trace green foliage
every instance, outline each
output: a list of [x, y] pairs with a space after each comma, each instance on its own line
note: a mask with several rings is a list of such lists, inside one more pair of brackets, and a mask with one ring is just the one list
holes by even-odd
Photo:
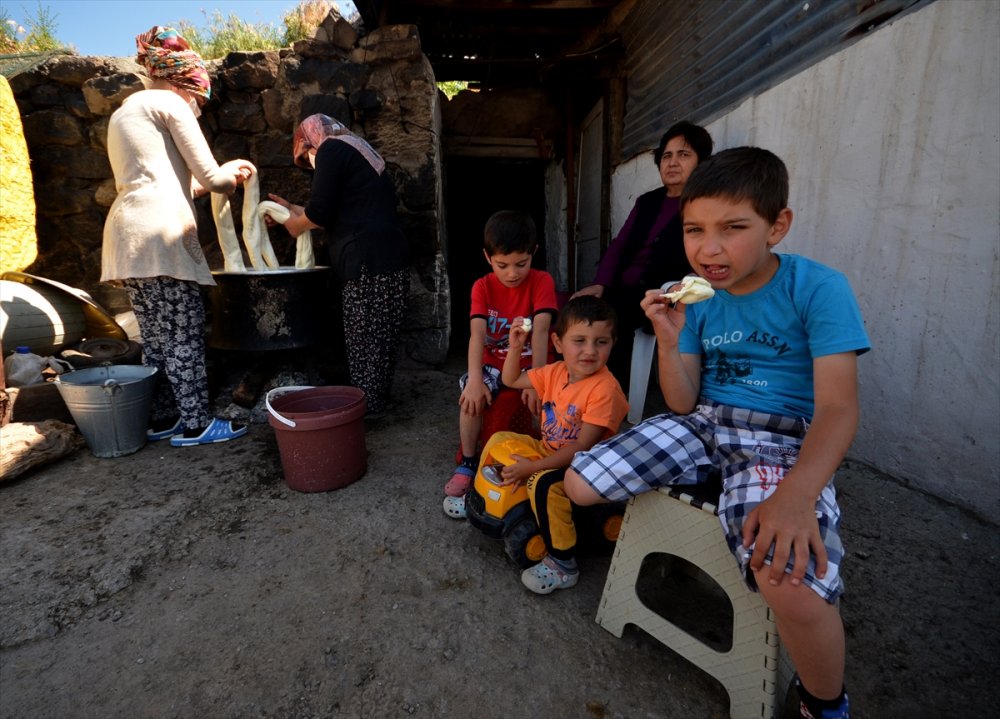
[[209, 19], [206, 27], [202, 28], [187, 20], [178, 21], [177, 27], [193, 49], [205, 59], [221, 58], [234, 51], [249, 51], [274, 50], [290, 46], [296, 41], [310, 37], [331, 11], [338, 13], [336, 5], [326, 0], [300, 0], [299, 4], [281, 18], [284, 26], [283, 31], [268, 23], [248, 23], [234, 14], [224, 17], [217, 10]]
[[178, 29], [194, 50], [205, 59], [213, 59], [225, 57], [229, 52], [240, 51], [275, 50], [285, 46], [282, 33], [269, 23], [249, 23], [232, 14], [225, 18], [217, 10], [209, 20], [207, 28], [203, 29], [186, 20], [180, 21]]
[[24, 24], [27, 28], [18, 24], [10, 18], [5, 8], [0, 7], [0, 52], [7, 53], [42, 52], [69, 48], [56, 38], [57, 15], [39, 2], [35, 16], [26, 19]]
[[46, 51], [60, 49], [64, 46], [55, 36], [57, 14], [53, 14], [49, 8], [44, 6], [39, 2], [36, 16], [26, 20], [28, 33], [24, 43], [28, 46], [40, 51]]
[[290, 46], [296, 41], [310, 37], [332, 10], [339, 15], [339, 11], [335, 5], [327, 0], [300, 0], [299, 4], [291, 11], [284, 15], [283, 20], [285, 27], [285, 43]]
[[[299, 40], [310, 37], [331, 12], [340, 15], [337, 3], [330, 0], [299, 0], [298, 5], [282, 17], [284, 28], [280, 30], [269, 23], [252, 23], [244, 21], [235, 14], [225, 17], [218, 11], [207, 17], [206, 27], [200, 27], [187, 20], [181, 20], [175, 25], [188, 41], [193, 49], [206, 59], [221, 58], [234, 51], [274, 50], [289, 46]], [[26, 29], [10, 19], [6, 7], [0, 5], [0, 53], [36, 52], [67, 48], [55, 36], [57, 15], [39, 2], [35, 17], [25, 20]]]
[[438, 89], [442, 91], [447, 97], [450, 100], [460, 92], [468, 88], [468, 81], [444, 81], [436, 83]]
[[[17, 53], [19, 43], [17, 36], [18, 26], [16, 22], [10, 18], [5, 8], [0, 5], [0, 53], [7, 54]], [[24, 28], [19, 28], [22, 32]]]

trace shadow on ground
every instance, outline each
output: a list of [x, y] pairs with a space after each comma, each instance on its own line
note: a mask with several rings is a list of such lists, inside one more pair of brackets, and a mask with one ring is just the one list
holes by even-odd
[[[645, 718], [721, 718], [728, 716], [726, 693], [712, 680], [634, 627], [618, 640], [593, 621], [610, 558], [606, 553], [582, 556], [583, 579], [575, 589], [540, 598], [524, 590], [500, 546], [440, 512], [441, 488], [451, 469], [457, 438], [457, 372], [410, 369], [398, 374], [395, 406], [386, 417], [367, 426], [368, 470], [363, 479], [334, 493], [302, 494], [287, 489], [271, 427], [255, 423], [248, 438], [217, 446], [177, 449], [158, 443], [125, 458], [97, 460], [86, 449], [0, 488], [0, 715], [5, 718], [266, 717]], [[991, 716], [999, 698], [998, 528], [849, 461], [839, 477], [847, 555], [844, 571], [849, 590], [841, 605], [848, 636], [848, 684], [857, 717]], [[678, 611], [712, 617], [704, 602], [693, 601]], [[655, 597], [657, 575], [645, 577]]]

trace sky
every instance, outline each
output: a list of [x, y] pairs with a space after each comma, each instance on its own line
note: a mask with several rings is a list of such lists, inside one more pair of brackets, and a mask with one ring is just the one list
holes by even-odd
[[[181, 20], [189, 21], [199, 28], [205, 28], [216, 11], [227, 17], [233, 14], [250, 23], [268, 23], [283, 31], [282, 17], [298, 5], [298, 0], [9, 0], [0, 0], [0, 7], [7, 18], [25, 26], [25, 20], [37, 18], [39, 6], [48, 10], [54, 19], [55, 37], [62, 42], [73, 47], [82, 55], [127, 57], [135, 55], [135, 36], [157, 25], [175, 25]], [[340, 2], [341, 11], [345, 16], [354, 9], [353, 3]]]

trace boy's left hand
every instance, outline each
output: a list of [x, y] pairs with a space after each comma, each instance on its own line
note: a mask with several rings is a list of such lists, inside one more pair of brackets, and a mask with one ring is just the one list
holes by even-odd
[[827, 553], [821, 537], [815, 512], [816, 498], [796, 490], [791, 471], [770, 497], [763, 501], [749, 513], [743, 527], [743, 546], [747, 548], [756, 541], [750, 560], [750, 569], [757, 573], [762, 569], [767, 552], [774, 544], [774, 551], [768, 579], [769, 583], [776, 586], [783, 580], [788, 559], [794, 554], [794, 562], [789, 581], [797, 587], [805, 576], [811, 551], [815, 555], [816, 577], [823, 578], [827, 570]]
[[504, 481], [500, 484], [502, 486], [515, 485], [526, 481], [534, 472], [532, 461], [520, 455], [515, 454], [510, 456], [515, 462], [504, 467], [501, 473]]
[[748, 548], [756, 536], [756, 544], [750, 558], [750, 568], [764, 576], [763, 568], [765, 555], [773, 544], [774, 552], [767, 580], [772, 586], [781, 584], [789, 557], [795, 554], [790, 579], [793, 585], [798, 586], [805, 575], [811, 550], [815, 559], [815, 577], [821, 579], [827, 575], [828, 555], [822, 540], [816, 509], [818, 498], [841, 462], [855, 433], [858, 418], [856, 353], [852, 351], [819, 357], [814, 360], [814, 385], [815, 411], [797, 459], [770, 496], [748, 514], [743, 529], [743, 546]]

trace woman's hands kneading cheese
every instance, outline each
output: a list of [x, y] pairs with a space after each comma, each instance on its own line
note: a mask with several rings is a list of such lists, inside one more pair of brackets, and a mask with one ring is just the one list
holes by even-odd
[[264, 219], [267, 226], [271, 227], [277, 224], [282, 224], [292, 237], [297, 237], [304, 232], [322, 228], [320, 225], [313, 223], [306, 215], [303, 206], [294, 204], [276, 194], [268, 193], [269, 200], [274, 202], [288, 211], [288, 218], [282, 221], [270, 214], [265, 214]]
[[[222, 190], [223, 194], [228, 195], [232, 195], [238, 185], [245, 183], [255, 172], [255, 168], [253, 164], [246, 160], [240, 159], [236, 159], [224, 163], [219, 166], [220, 171], [224, 174], [233, 176], [233, 185], [227, 189]], [[193, 198], [199, 198], [211, 192], [219, 192], [219, 190], [210, 190], [202, 186], [196, 177], [192, 175], [191, 182], [191, 194]]]

